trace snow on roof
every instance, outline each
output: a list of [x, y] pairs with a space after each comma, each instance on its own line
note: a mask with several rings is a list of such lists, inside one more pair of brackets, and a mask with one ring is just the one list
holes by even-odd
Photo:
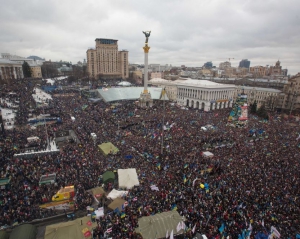
[[132, 84], [130, 82], [126, 81], [121, 81], [121, 82], [117, 84], [120, 86], [131, 86]]

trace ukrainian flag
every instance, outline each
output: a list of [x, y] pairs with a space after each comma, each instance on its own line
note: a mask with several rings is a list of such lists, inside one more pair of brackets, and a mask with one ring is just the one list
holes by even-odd
[[160, 171], [161, 167], [161, 164], [159, 163], [157, 163], [157, 167]]
[[123, 212], [122, 212], [120, 217], [123, 218], [125, 218], [126, 214]]
[[187, 168], [188, 166], [187, 162], [184, 166], [184, 168]]
[[171, 208], [172, 211], [176, 211], [177, 209], [177, 205], [175, 203]]
[[185, 184], [187, 181], [185, 174], [183, 180]]

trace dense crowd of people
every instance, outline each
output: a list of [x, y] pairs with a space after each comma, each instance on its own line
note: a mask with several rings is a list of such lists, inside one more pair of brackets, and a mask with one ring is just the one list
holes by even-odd
[[[11, 178], [11, 188], [0, 188], [0, 225], [11, 225], [56, 214], [55, 210], [40, 209], [39, 205], [46, 201], [50, 201], [56, 191], [67, 185], [74, 185], [76, 189], [76, 205], [79, 210], [83, 210], [92, 204], [92, 197], [86, 190], [102, 185], [101, 176], [105, 171], [129, 168], [136, 168], [141, 186], [134, 187], [124, 199], [128, 201], [124, 217], [120, 217], [119, 213], [109, 211], [107, 207], [109, 200], [103, 201], [105, 216], [101, 218], [95, 231], [99, 238], [106, 236], [114, 238], [140, 238], [134, 231], [138, 224], [138, 218], [176, 209], [179, 214], [185, 217], [186, 233], [175, 238], [191, 238], [197, 231], [211, 239], [225, 237], [236, 238], [246, 230], [251, 231], [251, 238], [260, 233], [269, 234], [272, 226], [280, 232], [282, 238], [295, 238], [300, 232], [300, 203], [299, 156], [300, 140], [297, 140], [300, 132], [299, 122], [294, 117], [289, 119], [271, 112], [269, 122], [250, 114], [247, 126], [238, 128], [227, 122], [230, 109], [217, 110], [209, 113], [194, 109], [185, 110], [173, 103], [166, 101], [164, 113], [161, 101], [154, 101], [154, 107], [147, 109], [141, 109], [132, 101], [122, 101], [111, 104], [101, 101], [94, 104], [74, 90], [57, 92], [50, 103], [51, 107], [34, 109], [36, 113], [58, 114], [62, 120], [62, 124], [47, 125], [47, 131], [51, 138], [58, 132], [73, 129], [80, 143], [68, 143], [60, 147], [60, 154], [37, 156], [30, 158], [12, 157], [24, 147], [27, 137], [38, 136], [43, 143], [47, 141], [44, 126], [33, 129], [26, 125], [28, 116], [34, 106], [32, 99], [34, 84], [25, 81], [2, 89], [2, 95], [13, 91], [18, 97], [20, 102], [16, 119], [16, 128], [6, 131], [6, 138], [2, 138], [0, 173], [2, 178]], [[96, 145], [111, 141], [119, 150], [118, 154], [105, 156]], [[39, 180], [42, 175], [56, 173], [56, 184], [39, 186]], [[202, 152], [208, 150], [214, 154], [214, 158], [205, 158]], [[156, 185], [160, 191], [152, 191], [150, 185]], [[200, 128], [208, 124], [214, 126], [206, 130]], [[97, 135], [96, 144], [91, 136], [91, 132]], [[116, 181], [111, 188], [119, 189]], [[161, 124], [165, 113], [165, 125]], [[214, 169], [208, 172], [208, 168]]]

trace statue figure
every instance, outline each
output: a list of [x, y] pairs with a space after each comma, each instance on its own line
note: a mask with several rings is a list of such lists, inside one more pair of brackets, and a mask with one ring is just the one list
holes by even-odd
[[145, 35], [146, 39], [145, 43], [148, 44], [148, 39], [150, 36], [151, 31], [143, 31], [144, 35]]

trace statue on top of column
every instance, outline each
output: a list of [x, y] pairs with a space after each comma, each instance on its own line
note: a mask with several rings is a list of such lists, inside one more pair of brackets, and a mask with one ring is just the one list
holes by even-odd
[[150, 36], [151, 32], [152, 31], [143, 31], [144, 35], [145, 35], [146, 39], [145, 43], [148, 44], [148, 40]]

